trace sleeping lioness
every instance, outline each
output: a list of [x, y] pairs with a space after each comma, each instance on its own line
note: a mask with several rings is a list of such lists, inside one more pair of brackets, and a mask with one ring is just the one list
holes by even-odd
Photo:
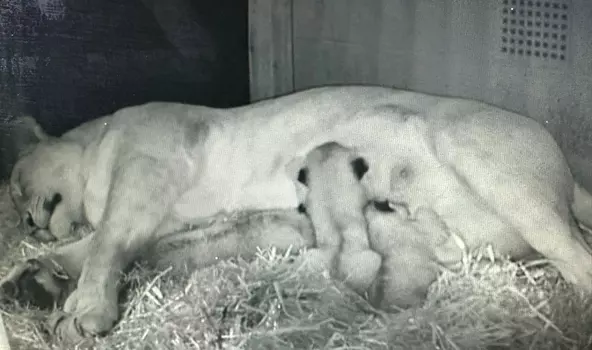
[[[39, 260], [56, 262], [77, 285], [65, 302], [63, 313], [54, 317], [54, 330], [62, 339], [73, 340], [103, 334], [111, 329], [117, 318], [117, 288], [121, 270], [140, 256], [146, 247], [188, 222], [204, 220], [221, 212], [230, 213], [247, 209], [295, 208], [298, 203], [294, 184], [284, 168], [289, 162], [325, 142], [334, 141], [358, 150], [371, 166], [362, 181], [370, 199], [378, 201], [406, 202], [413, 213], [421, 206], [434, 210], [448, 226], [459, 234], [469, 249], [491, 242], [497, 253], [523, 258], [535, 250], [549, 259], [568, 280], [584, 291], [592, 292], [592, 256], [570, 212], [588, 225], [592, 211], [591, 196], [574, 182], [565, 160], [556, 143], [543, 127], [531, 119], [475, 101], [440, 97], [388, 88], [351, 86], [317, 88], [232, 109], [217, 109], [173, 103], [152, 103], [123, 109], [75, 128], [61, 137], [44, 140], [17, 162], [11, 178], [11, 194], [29, 233], [46, 229], [57, 238], [67, 236], [73, 222], [87, 222], [95, 229], [94, 233]], [[18, 279], [31, 273], [10, 274], [2, 285], [20, 285]], [[211, 244], [210, 251], [213, 263], [218, 244]], [[292, 238], [297, 245], [303, 240], [295, 233]], [[44, 263], [35, 267], [51, 269], [52, 264]], [[29, 272], [28, 265], [15, 268]]]

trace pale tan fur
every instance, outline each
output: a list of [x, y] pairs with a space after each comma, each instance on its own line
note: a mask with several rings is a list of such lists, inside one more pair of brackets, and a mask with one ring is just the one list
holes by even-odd
[[[434, 210], [450, 228], [457, 231], [469, 249], [490, 242], [498, 253], [523, 258], [534, 250], [549, 258], [566, 279], [585, 291], [592, 291], [592, 257], [570, 212], [574, 196], [574, 182], [563, 156], [550, 134], [533, 120], [483, 103], [379, 87], [344, 86], [316, 88], [234, 109], [219, 109], [170, 103], [154, 103], [126, 108], [78, 127], [60, 137], [44, 141], [20, 159], [15, 168], [11, 183], [13, 198], [23, 218], [27, 217], [33, 197], [48, 203], [58, 192], [63, 198], [51, 215], [49, 229], [55, 237], [67, 237], [72, 221], [88, 222], [97, 232], [84, 238], [86, 246], [56, 250], [54, 260], [69, 261], [70, 274], [77, 284], [64, 305], [65, 312], [54, 331], [64, 339], [74, 340], [108, 332], [117, 318], [117, 282], [123, 269], [144, 253], [146, 248], [167, 235], [165, 228], [181, 226], [188, 222], [204, 220], [222, 211], [230, 213], [250, 209], [295, 208], [298, 203], [292, 178], [285, 173], [286, 165], [324, 142], [333, 141], [356, 150], [372, 166], [361, 181], [370, 199], [409, 203], [412, 213], [422, 206]], [[31, 227], [30, 232], [48, 227]]]
[[432, 210], [422, 207], [418, 208], [414, 216], [410, 216], [407, 208], [401, 205], [396, 205], [393, 212], [385, 212], [379, 211], [373, 206], [368, 206], [365, 212], [369, 227], [371, 246], [382, 255], [383, 261], [377, 278], [369, 289], [368, 297], [371, 303], [377, 307], [388, 310], [398, 310], [413, 306], [417, 306], [425, 299], [429, 287], [434, 281], [443, 267], [451, 269], [456, 266], [462, 258], [463, 251], [448, 230], [444, 222]]
[[382, 260], [380, 255], [370, 249], [367, 230], [367, 225], [363, 211], [368, 201], [365, 191], [352, 168], [352, 162], [358, 157], [354, 151], [334, 142], [329, 142], [321, 145], [307, 154], [304, 168], [307, 174], [307, 182], [308, 192], [304, 201], [305, 207], [314, 227], [317, 247], [309, 250], [306, 257], [307, 264], [314, 269], [329, 271], [331, 276], [343, 281], [357, 293], [364, 294], [376, 276]]

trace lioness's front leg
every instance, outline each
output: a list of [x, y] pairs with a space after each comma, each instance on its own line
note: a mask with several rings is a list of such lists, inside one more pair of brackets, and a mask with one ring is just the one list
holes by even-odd
[[110, 190], [102, 220], [96, 228], [96, 233], [92, 236], [77, 287], [67, 300], [64, 307], [65, 314], [56, 319], [54, 328], [57, 336], [66, 341], [78, 341], [84, 338], [104, 334], [110, 330], [118, 318], [118, 283], [122, 272], [146, 245], [152, 242], [156, 230], [166, 216], [175, 201], [185, 189], [192, 176], [189, 162], [185, 159], [174, 158], [162, 159], [134, 154], [118, 160], [119, 166], [115, 166]]

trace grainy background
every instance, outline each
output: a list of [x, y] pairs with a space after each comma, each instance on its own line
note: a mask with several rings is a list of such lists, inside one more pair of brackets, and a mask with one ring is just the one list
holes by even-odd
[[251, 97], [257, 99], [329, 83], [372, 83], [436, 94], [478, 99], [537, 119], [549, 129], [563, 149], [576, 176], [592, 191], [592, 1], [587, 0], [250, 0], [250, 37], [252, 49], [251, 70]]
[[44, 128], [52, 134], [58, 135], [82, 122], [126, 106], [156, 100], [175, 101], [223, 107], [243, 104], [249, 101], [247, 37], [247, 0], [236, 0], [0, 0], [0, 160], [0, 178], [5, 178], [13, 163], [15, 143], [25, 142], [28, 136], [13, 123], [15, 116], [26, 114], [34, 116]]

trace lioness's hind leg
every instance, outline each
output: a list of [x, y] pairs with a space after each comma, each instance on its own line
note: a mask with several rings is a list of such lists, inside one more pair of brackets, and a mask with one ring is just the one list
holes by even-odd
[[592, 254], [592, 248], [589, 244], [584, 237], [584, 233], [580, 228], [575, 218], [574, 217], [570, 217], [570, 227], [572, 235], [577, 239], [588, 252], [591, 256]]
[[187, 269], [198, 269], [238, 255], [244, 258], [249, 259], [254, 257], [258, 248], [274, 247], [281, 251], [294, 250], [312, 246], [314, 242], [314, 234], [312, 226], [306, 216], [294, 210], [264, 211], [242, 213], [231, 219], [214, 223], [207, 227], [197, 228], [161, 236], [154, 247], [142, 257], [151, 265], [160, 269], [171, 267], [183, 271]]
[[497, 208], [499, 212], [509, 220], [519, 231], [523, 239], [531, 245], [534, 249], [547, 258], [557, 267], [565, 279], [573, 284], [578, 288], [588, 292], [592, 292], [592, 255], [589, 248], [582, 238], [580, 229], [575, 226], [566, 203], [564, 210], [558, 209], [550, 203], [535, 198], [530, 205], [509, 206], [504, 208]]

